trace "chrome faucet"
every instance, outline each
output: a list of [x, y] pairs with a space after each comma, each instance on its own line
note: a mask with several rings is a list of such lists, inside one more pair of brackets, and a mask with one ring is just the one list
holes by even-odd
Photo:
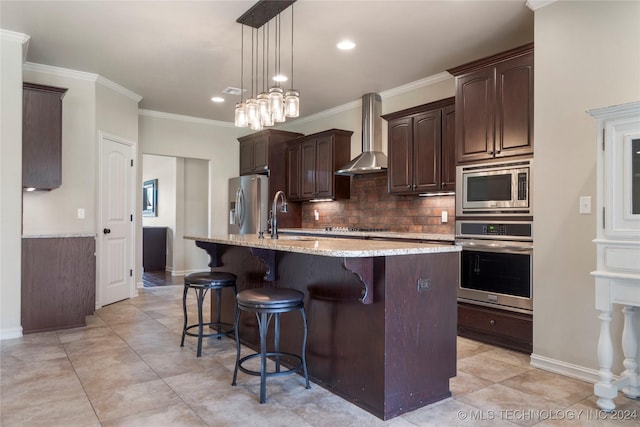
[[278, 239], [277, 226], [277, 205], [279, 196], [282, 199], [281, 212], [286, 213], [287, 211], [287, 203], [284, 191], [279, 190], [275, 194], [273, 201], [272, 207], [271, 224], [271, 239]]

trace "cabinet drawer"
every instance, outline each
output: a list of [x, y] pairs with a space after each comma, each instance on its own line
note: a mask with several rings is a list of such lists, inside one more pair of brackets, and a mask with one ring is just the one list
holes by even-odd
[[522, 351], [531, 351], [532, 347], [532, 316], [530, 315], [485, 307], [471, 304], [462, 303], [458, 303], [458, 329], [459, 335]]

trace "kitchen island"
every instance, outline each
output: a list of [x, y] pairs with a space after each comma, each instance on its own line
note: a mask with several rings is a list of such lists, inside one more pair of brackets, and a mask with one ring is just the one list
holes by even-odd
[[[228, 271], [237, 275], [238, 290], [260, 287], [286, 287], [302, 291], [305, 295], [309, 331], [307, 353], [309, 376], [316, 383], [383, 419], [388, 419], [450, 396], [449, 379], [456, 375], [456, 295], [459, 248], [452, 245], [423, 243], [281, 235], [280, 239], [260, 238], [254, 235], [220, 235], [216, 236], [185, 236], [210, 254], [212, 270]], [[289, 322], [285, 313], [281, 326], [281, 351], [297, 353], [302, 337], [302, 326], [297, 318]], [[254, 349], [258, 348], [258, 332], [255, 317], [243, 312], [240, 328], [240, 341]], [[223, 295], [223, 321], [232, 321], [234, 304], [230, 295]]]

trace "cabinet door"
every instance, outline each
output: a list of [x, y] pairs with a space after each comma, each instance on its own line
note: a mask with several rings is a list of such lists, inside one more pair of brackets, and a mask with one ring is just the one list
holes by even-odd
[[301, 182], [301, 197], [304, 199], [310, 199], [314, 197], [315, 193], [315, 184], [316, 180], [315, 176], [316, 160], [316, 146], [315, 139], [302, 142], [300, 150], [300, 164], [302, 177]]
[[456, 167], [455, 146], [455, 115], [456, 117], [454, 105], [442, 109], [441, 132], [441, 181], [440, 186], [442, 191], [455, 191]]
[[316, 170], [315, 177], [316, 181], [314, 197], [321, 198], [331, 198], [334, 196], [333, 185], [334, 180], [333, 157], [333, 135], [326, 135], [316, 139]]
[[254, 140], [253, 149], [253, 169], [255, 173], [260, 173], [269, 170], [269, 135], [261, 135]]
[[413, 168], [412, 160], [413, 120], [410, 116], [389, 121], [388, 126], [388, 189], [389, 193], [406, 193], [411, 191]]
[[495, 156], [500, 157], [527, 154], [533, 153], [533, 53], [500, 63], [496, 67], [496, 135]]
[[440, 178], [441, 168], [440, 164], [441, 156], [441, 110], [436, 110], [423, 113], [414, 117], [413, 132], [414, 136], [413, 141], [413, 176], [414, 176], [412, 189], [417, 192], [436, 191], [440, 189]]
[[481, 70], [459, 77], [456, 87], [456, 109], [457, 114], [456, 127], [457, 162], [464, 162], [489, 159], [493, 158], [494, 148], [494, 106], [495, 102], [494, 79], [495, 68]]
[[287, 198], [290, 200], [298, 200], [302, 197], [301, 190], [301, 164], [300, 153], [301, 149], [300, 144], [296, 143], [297, 144], [290, 144], [287, 149], [286, 156], [287, 167], [286, 171], [287, 175]]
[[254, 141], [252, 140], [240, 142], [240, 175], [247, 175], [253, 173], [253, 165], [254, 163], [253, 158], [254, 148], [253, 150]]
[[23, 188], [51, 189], [60, 187], [61, 183], [62, 143], [62, 98], [67, 89], [49, 88], [44, 86], [25, 84], [23, 91], [23, 161], [22, 182]]

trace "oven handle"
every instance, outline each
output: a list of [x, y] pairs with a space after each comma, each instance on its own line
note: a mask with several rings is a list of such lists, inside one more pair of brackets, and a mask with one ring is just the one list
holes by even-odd
[[533, 250], [533, 245], [512, 245], [506, 244], [502, 242], [498, 243], [490, 243], [482, 242], [480, 243], [472, 241], [459, 241], [459, 240], [454, 243], [463, 248], [475, 249], [487, 251], [497, 251], [495, 252], [504, 251], [509, 251], [524, 252]]

